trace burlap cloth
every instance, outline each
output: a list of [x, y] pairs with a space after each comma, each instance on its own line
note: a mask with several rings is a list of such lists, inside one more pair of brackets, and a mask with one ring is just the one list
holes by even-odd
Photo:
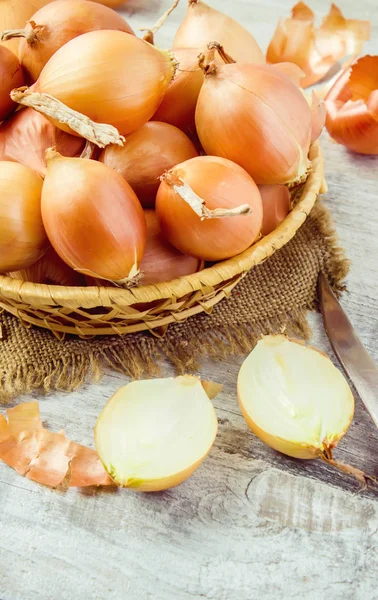
[[164, 374], [164, 358], [173, 364], [177, 372], [195, 372], [202, 355], [207, 354], [220, 360], [230, 354], [250, 352], [260, 334], [284, 331], [307, 338], [311, 335], [306, 319], [306, 311], [318, 309], [317, 282], [320, 270], [326, 274], [334, 290], [339, 293], [344, 289], [343, 281], [348, 271], [348, 262], [337, 240], [328, 210], [319, 202], [291, 242], [262, 264], [254, 268], [240, 283], [229, 298], [216, 305], [211, 315], [202, 314], [170, 327], [162, 339], [147, 333], [143, 333], [121, 337], [113, 336], [84, 340], [69, 336], [59, 342], [48, 330], [28, 328], [12, 316], [4, 312], [0, 316], [1, 333], [0, 346], [0, 400], [4, 403], [20, 394], [37, 389], [71, 391], [78, 388], [86, 379], [98, 380], [107, 366], [134, 378]]

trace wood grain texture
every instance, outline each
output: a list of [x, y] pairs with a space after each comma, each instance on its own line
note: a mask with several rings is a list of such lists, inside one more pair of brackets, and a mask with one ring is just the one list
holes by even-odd
[[[309, 600], [331, 597], [335, 600], [378, 600], [378, 501], [373, 491], [357, 495], [354, 482], [318, 461], [299, 462], [270, 451], [249, 432], [237, 406], [235, 384], [241, 358], [218, 362], [205, 360], [200, 374], [226, 385], [215, 402], [221, 429], [211, 456], [187, 483], [169, 492], [153, 495], [139, 495], [130, 491], [100, 492], [95, 490], [55, 492], [23, 479], [6, 466], [0, 464], [0, 600], [119, 600], [186, 600], [191, 599], [234, 600], [303, 598]], [[353, 265], [343, 304], [371, 354], [378, 362], [378, 158], [355, 156], [330, 141], [326, 132], [322, 139], [329, 190], [325, 200], [331, 207], [340, 237]], [[58, 393], [45, 397], [35, 395], [41, 402], [42, 416], [53, 430], [64, 428], [73, 440], [92, 446], [95, 418], [111, 394], [127, 381], [119, 375], [110, 372], [100, 385], [88, 385], [73, 395]], [[231, 13], [246, 25], [265, 49], [279, 16], [288, 14], [293, 0], [233, 0], [212, 0], [215, 7]], [[337, 450], [337, 457], [378, 476], [378, 434], [358, 398], [356, 416], [350, 431]], [[131, 0], [125, 13], [134, 28], [151, 25], [170, 3], [153, 0]], [[373, 19], [371, 53], [378, 53], [378, 16], [375, 0], [342, 0], [339, 5], [351, 17]], [[186, 8], [184, 0], [157, 38], [160, 47], [169, 47], [175, 30]], [[318, 316], [312, 314], [313, 343], [332, 355]], [[312, 6], [320, 16], [329, 9], [328, 1], [314, 0]]]

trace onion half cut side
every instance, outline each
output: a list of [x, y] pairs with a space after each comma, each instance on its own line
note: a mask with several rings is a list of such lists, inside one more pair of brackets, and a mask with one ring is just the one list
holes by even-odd
[[186, 375], [175, 378], [135, 381], [117, 391], [104, 408], [98, 419], [95, 430], [95, 441], [98, 454], [106, 470], [117, 485], [143, 492], [153, 492], [165, 490], [183, 482], [197, 469], [209, 453], [217, 434], [218, 423], [215, 411], [210, 399], [220, 388], [214, 384], [202, 383], [199, 379], [193, 376]]

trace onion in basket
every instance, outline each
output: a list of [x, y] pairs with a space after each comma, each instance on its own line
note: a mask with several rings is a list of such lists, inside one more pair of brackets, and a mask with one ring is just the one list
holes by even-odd
[[260, 194], [256, 185], [250, 176], [241, 167], [230, 161], [219, 157], [203, 156], [184, 162], [162, 176], [162, 181], [156, 198], [156, 210], [164, 236], [176, 248], [185, 254], [204, 260], [215, 261], [232, 257], [246, 250], [259, 236], [262, 224], [262, 203]]
[[287, 187], [283, 185], [265, 185], [263, 186], [258, 186], [261, 195], [263, 206], [263, 216], [262, 235], [267, 235], [274, 231], [277, 227], [286, 217], [289, 214], [291, 201], [290, 193]]
[[133, 35], [118, 31], [91, 31], [71, 40], [56, 52], [44, 67], [38, 80], [31, 88], [14, 90], [11, 98], [21, 104], [32, 107], [45, 114], [59, 128], [70, 133], [74, 131], [100, 147], [113, 143], [123, 145], [124, 139], [120, 133], [126, 135], [138, 129], [152, 117], [160, 103], [175, 72], [175, 61], [169, 53], [158, 49]]
[[44, 252], [48, 244], [41, 216], [41, 196], [43, 180], [38, 175], [26, 166], [12, 162], [0, 161], [0, 273], [27, 268], [38, 260]]
[[211, 7], [201, 0], [189, 0], [189, 4], [187, 13], [176, 34], [173, 45], [173, 49], [180, 48], [205, 48], [207, 44], [215, 40], [226, 47], [227, 51], [239, 62], [256, 63], [264, 63], [265, 59], [263, 54], [253, 36], [240, 24], [230, 17]]
[[107, 166], [95, 161], [79, 158], [65, 158], [51, 150], [48, 154], [48, 166], [42, 194], [42, 215], [47, 234], [52, 245], [60, 257], [74, 270], [87, 275], [115, 282], [119, 285], [129, 285], [134, 283], [139, 273], [139, 264], [144, 252], [146, 240], [146, 224], [143, 210], [134, 192], [124, 179]]
[[13, 278], [21, 280], [25, 282], [30, 282], [38, 284], [51, 284], [67, 286], [82, 286], [84, 283], [84, 278], [81, 274], [76, 272], [65, 263], [61, 259], [51, 246], [38, 261], [29, 267], [23, 270], [11, 272], [8, 275]]
[[99, 160], [121, 174], [131, 186], [144, 207], [151, 207], [155, 205], [155, 201], [160, 182], [159, 178], [166, 171], [180, 163], [194, 157], [198, 154], [193, 144], [181, 130], [169, 124], [151, 121], [147, 123], [127, 138], [127, 143], [122, 147], [113, 145], [106, 148], [101, 154]]
[[348, 430], [354, 415], [354, 397], [345, 378], [326, 355], [315, 349], [280, 335], [263, 337], [242, 365], [238, 379], [238, 398], [243, 415], [252, 431], [265, 443], [278, 451], [293, 457], [303, 459], [312, 459], [317, 457], [328, 458], [332, 450]]
[[0, 127], [0, 160], [14, 161], [25, 165], [44, 177], [46, 170], [46, 150], [51, 147], [55, 147], [60, 154], [71, 157], [80, 155], [86, 142], [81, 138], [68, 134], [58, 129], [42, 115], [31, 108], [19, 111]]
[[122, 16], [109, 8], [88, 0], [56, 0], [37, 11], [28, 22], [23, 24], [24, 29], [15, 29], [3, 32], [2, 37], [3, 41], [21, 37], [19, 48], [19, 58], [29, 82], [34, 83], [38, 78], [44, 66], [55, 52], [70, 40], [89, 31], [100, 30], [118, 30], [133, 34], [132, 30]]
[[[196, 112], [196, 126], [201, 143], [206, 153], [226, 157], [243, 167], [254, 179], [259, 184], [296, 183], [306, 178], [309, 167], [308, 155], [312, 130], [311, 110], [302, 93], [292, 80], [272, 65], [230, 64], [231, 59], [217, 43], [209, 44], [209, 51], [201, 58], [200, 63], [205, 73], [205, 80], [199, 96]], [[219, 54], [227, 64], [218, 66], [215, 60], [215, 53]]]
[[22, 86], [24, 82], [24, 77], [21, 65], [13, 52], [4, 47], [0, 46], [0, 122], [9, 117], [15, 110], [18, 106], [10, 99], [10, 93], [14, 87]]
[[[173, 379], [155, 379], [143, 381], [135, 381], [120, 389], [109, 401], [99, 416], [95, 429], [95, 443], [98, 454], [106, 470], [117, 485], [144, 492], [154, 492], [164, 490], [180, 484], [190, 476], [204, 460], [210, 451], [217, 434], [218, 423], [214, 408], [209, 398], [214, 396], [209, 391], [209, 397], [200, 381], [195, 377], [187, 375]], [[216, 387], [216, 394], [221, 386], [212, 385]]]

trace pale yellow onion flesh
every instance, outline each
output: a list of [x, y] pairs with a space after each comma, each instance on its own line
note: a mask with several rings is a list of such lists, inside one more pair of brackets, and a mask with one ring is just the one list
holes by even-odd
[[354, 415], [354, 398], [347, 381], [327, 356], [315, 349], [281, 335], [263, 337], [242, 365], [238, 379], [238, 395], [240, 407], [244, 417], [251, 430], [265, 443], [278, 451], [293, 457], [303, 459], [313, 459], [333, 449], [348, 430]]
[[[138, 129], [152, 117], [160, 103], [175, 72], [175, 61], [167, 51], [161, 51], [135, 36], [119, 31], [91, 31], [71, 40], [56, 52], [44, 67], [38, 80], [30, 89], [13, 91], [12, 98], [21, 104], [35, 107], [50, 118], [58, 128], [69, 133], [75, 132], [102, 147], [110, 143], [117, 143], [122, 145], [123, 141], [119, 134], [126, 135]], [[98, 135], [100, 125], [95, 129], [91, 137], [87, 127], [93, 128], [97, 124], [106, 124], [106, 132], [112, 127], [109, 140], [107, 134], [104, 142]], [[80, 114], [74, 117], [70, 110]], [[59, 101], [63, 106], [57, 105]]]
[[89, 31], [100, 30], [118, 30], [133, 34], [132, 30], [122, 16], [109, 8], [87, 0], [55, 0], [54, 2], [46, 5], [35, 13], [30, 21], [22, 24], [22, 29], [16, 29], [8, 33], [7, 38], [20, 37], [19, 58], [29, 83], [34, 83], [38, 78], [44, 66], [55, 52], [70, 40]]
[[42, 215], [45, 228], [51, 244], [61, 259], [73, 269], [83, 274], [115, 282], [122, 286], [132, 284], [139, 273], [139, 264], [144, 252], [146, 240], [146, 224], [143, 210], [134, 192], [124, 179], [107, 166], [92, 160], [77, 158], [68, 158], [52, 154], [48, 162], [48, 167], [42, 193]]
[[[5, 30], [18, 29], [24, 27], [26, 22], [32, 17], [34, 13], [53, 0], [0, 0], [0, 32]], [[0, 45], [3, 45], [10, 49], [16, 54], [18, 53], [19, 41], [20, 40], [16, 39], [8, 42], [0, 42]]]
[[95, 443], [98, 454], [106, 470], [117, 485], [143, 492], [154, 492], [164, 490], [180, 484], [190, 476], [204, 460], [210, 451], [217, 434], [218, 424], [214, 408], [203, 386], [198, 378], [186, 375], [181, 377], [165, 379], [153, 379], [145, 381], [135, 381], [120, 389], [109, 401], [99, 416], [95, 429]]
[[211, 42], [216, 41], [223, 45], [228, 53], [238, 62], [255, 63], [265, 63], [265, 58], [254, 37], [240, 24], [230, 17], [208, 5], [201, 0], [189, 0], [189, 5], [186, 15], [177, 32], [174, 39], [173, 49], [180, 48], [204, 48]]
[[305, 98], [296, 85], [285, 75], [270, 65], [226, 64], [219, 66], [212, 65], [210, 60], [210, 68], [206, 75], [199, 97], [196, 110], [196, 126], [200, 141], [207, 154], [218, 155], [232, 160], [241, 166], [252, 176], [256, 183], [265, 185], [295, 183], [305, 179], [309, 168], [308, 153], [311, 139], [312, 127], [311, 111]]
[[27, 268], [40, 258], [48, 245], [45, 231], [43, 226], [41, 212], [41, 196], [43, 180], [37, 174], [27, 167], [14, 162], [0, 161], [0, 273]]
[[19, 111], [0, 127], [0, 160], [4, 160], [18, 162], [27, 166], [43, 177], [46, 171], [46, 150], [51, 147], [55, 147], [60, 154], [71, 157], [80, 155], [84, 148], [85, 141], [77, 136], [73, 136], [58, 129], [42, 115], [30, 107]]
[[159, 177], [167, 170], [186, 160], [194, 157], [198, 154], [193, 144], [181, 130], [169, 124], [154, 121], [150, 121], [128, 136], [126, 144], [122, 147], [113, 145], [109, 146], [101, 153], [99, 160], [122, 175], [135, 192], [144, 208], [154, 207], [156, 196], [160, 183]]

